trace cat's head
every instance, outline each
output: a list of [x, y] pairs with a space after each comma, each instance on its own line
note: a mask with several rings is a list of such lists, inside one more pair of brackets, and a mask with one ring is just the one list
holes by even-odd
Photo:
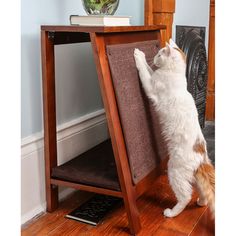
[[160, 49], [156, 56], [154, 58], [154, 64], [159, 68], [168, 68], [173, 69], [181, 67], [181, 68], [185, 68], [186, 64], [186, 57], [182, 50], [176, 45], [172, 39], [170, 39], [168, 44], [166, 41], [166, 45], [164, 48]]

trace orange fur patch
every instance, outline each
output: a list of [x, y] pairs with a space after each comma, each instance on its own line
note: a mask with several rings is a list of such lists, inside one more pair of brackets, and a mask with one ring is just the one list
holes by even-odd
[[186, 64], [186, 55], [185, 54], [181, 49], [177, 48], [174, 47], [175, 50], [179, 51], [182, 57]]
[[196, 183], [200, 192], [199, 193], [202, 198], [208, 202], [212, 214], [212, 218], [214, 218], [215, 212], [215, 172], [214, 167], [210, 164], [206, 163], [202, 163], [198, 168], [195, 173], [195, 175]]
[[195, 145], [194, 143], [193, 150], [197, 153], [202, 154], [202, 155], [206, 153], [206, 151], [205, 146], [203, 142], [199, 142], [199, 140], [196, 140]]
[[195, 174], [196, 177], [201, 178], [202, 178], [209, 183], [210, 183], [211, 189], [214, 193], [215, 191], [215, 174], [214, 167], [210, 164], [208, 164], [204, 163], [200, 165]]

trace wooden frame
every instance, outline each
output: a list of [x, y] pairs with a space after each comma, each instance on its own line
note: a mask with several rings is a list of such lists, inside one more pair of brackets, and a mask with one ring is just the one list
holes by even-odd
[[[123, 198], [129, 222], [130, 232], [134, 234], [139, 232], [141, 228], [139, 214], [136, 203], [136, 199], [149, 188], [156, 178], [161, 172], [161, 167], [158, 167], [150, 173], [136, 185], [133, 184], [128, 161], [125, 143], [118, 110], [110, 71], [108, 61], [106, 54], [106, 45], [127, 43], [157, 39], [164, 45], [166, 34], [166, 26], [140, 26], [118, 27], [96, 27], [62, 26], [41, 26], [41, 33], [42, 54], [43, 88], [44, 124], [45, 161], [46, 191], [47, 211], [52, 212], [58, 207], [58, 185], [71, 187], [77, 189], [116, 196]], [[118, 175], [121, 188], [121, 191], [117, 191], [80, 184], [56, 179], [52, 178], [52, 168], [57, 166], [56, 120], [55, 77], [54, 45], [61, 44], [83, 42], [87, 42], [91, 41], [103, 100], [107, 118]]]
[[208, 55], [208, 79], [207, 92], [206, 111], [206, 120], [215, 120], [215, 0], [211, 0], [210, 3], [210, 10], [209, 29], [209, 36]]
[[166, 25], [166, 36], [165, 41], [167, 41], [171, 38], [172, 34], [173, 15], [175, 11], [175, 0], [145, 0], [145, 25]]

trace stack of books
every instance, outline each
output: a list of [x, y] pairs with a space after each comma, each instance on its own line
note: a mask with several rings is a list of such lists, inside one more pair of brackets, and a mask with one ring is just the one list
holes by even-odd
[[91, 15], [87, 16], [71, 15], [70, 18], [70, 24], [73, 25], [92, 26], [130, 26], [130, 16], [122, 16], [104, 15]]

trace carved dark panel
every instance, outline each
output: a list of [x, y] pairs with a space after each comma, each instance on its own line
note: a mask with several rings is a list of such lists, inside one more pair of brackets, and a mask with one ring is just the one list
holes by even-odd
[[188, 32], [193, 30], [198, 34], [199, 34], [204, 42], [205, 44], [205, 27], [193, 26], [183, 26], [177, 25], [176, 28], [176, 43], [181, 49], [183, 44], [183, 43], [185, 39], [186, 35]]
[[199, 118], [199, 122], [202, 128], [204, 127], [205, 121], [206, 98], [207, 88], [207, 59], [206, 50], [205, 46], [204, 41], [205, 34], [204, 27], [198, 27], [199, 29], [197, 31], [196, 27], [187, 27], [187, 29], [181, 29], [177, 32], [176, 37], [176, 42], [179, 47], [183, 50], [186, 55], [187, 59], [186, 77], [187, 77], [188, 90], [192, 95], [195, 101], [198, 112]]

